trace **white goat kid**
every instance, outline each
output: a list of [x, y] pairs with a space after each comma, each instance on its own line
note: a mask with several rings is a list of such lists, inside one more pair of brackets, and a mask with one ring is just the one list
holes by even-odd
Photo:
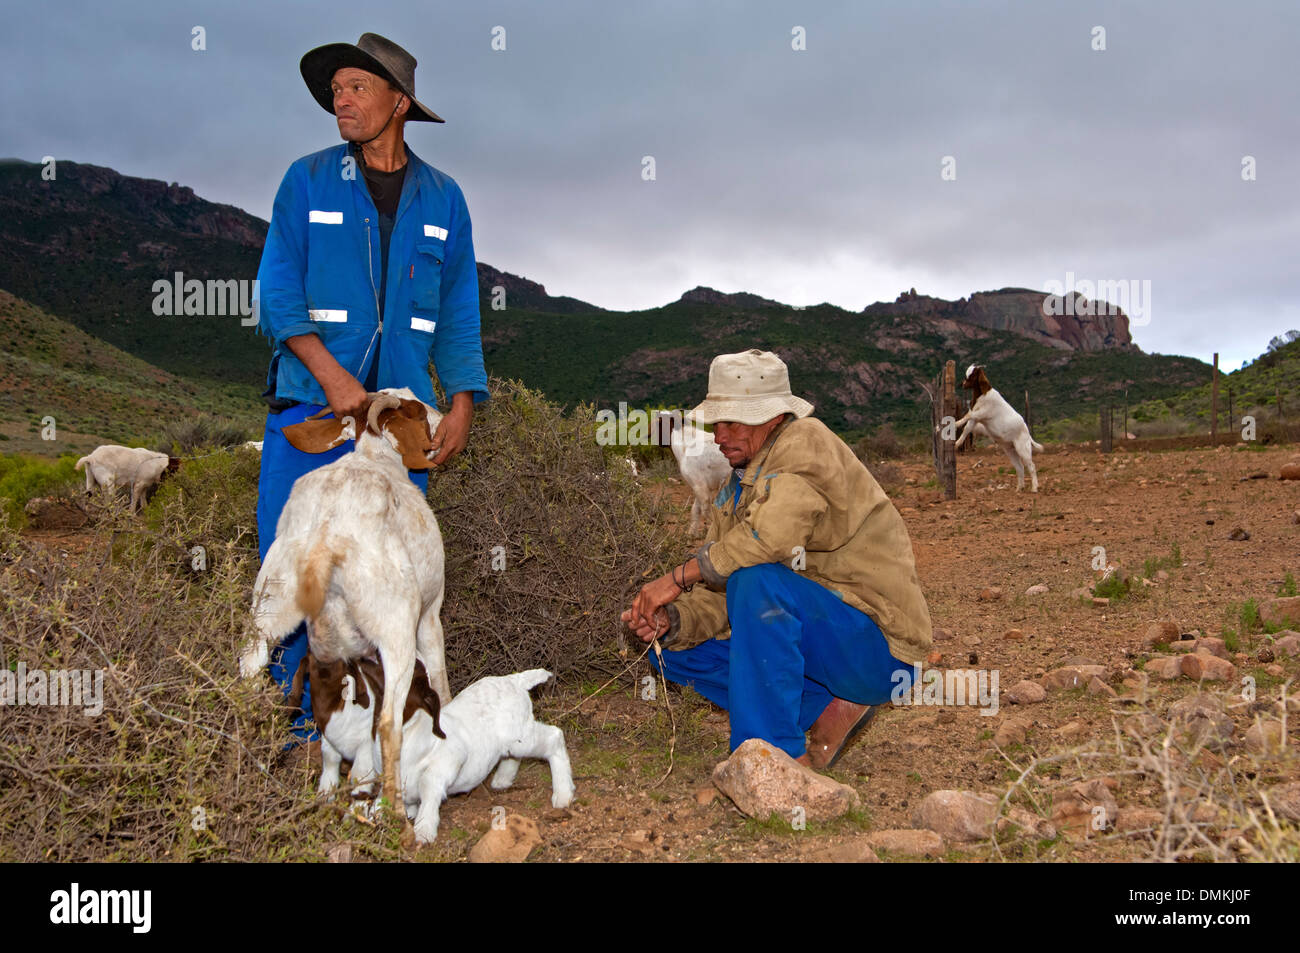
[[1031, 492], [1037, 493], [1038, 487], [1036, 468], [1031, 455], [1034, 450], [1042, 452], [1044, 448], [1032, 439], [1025, 421], [990, 383], [982, 365], [971, 365], [967, 370], [962, 386], [975, 392], [970, 411], [956, 422], [955, 426], [964, 426], [954, 445], [959, 449], [969, 434], [981, 432], [999, 445], [1011, 462], [1017, 473], [1017, 492], [1023, 491], [1025, 469], [1031, 476]]
[[[398, 782], [403, 725], [398, 715], [410, 690], [417, 656], [427, 669], [430, 682], [444, 703], [450, 700], [439, 615], [444, 595], [444, 551], [437, 521], [423, 495], [409, 480], [407, 469], [428, 469], [433, 436], [441, 416], [406, 389], [387, 389], [374, 395], [353, 452], [297, 479], [279, 519], [275, 538], [254, 584], [253, 613], [258, 635], [240, 656], [241, 674], [251, 676], [267, 665], [270, 649], [307, 620], [311, 653], [325, 663], [370, 657], [377, 649], [385, 683], [378, 730], [385, 755], [384, 793], [394, 807], [401, 804]], [[284, 437], [299, 450], [319, 454], [355, 435], [355, 420], [345, 419], [312, 420], [283, 428]]]
[[[522, 758], [546, 759], [550, 767], [553, 808], [568, 808], [575, 793], [570, 762], [561, 729], [534, 720], [529, 690], [551, 678], [551, 673], [541, 668], [501, 677], [483, 677], [469, 686], [441, 709], [439, 720], [446, 739], [434, 737], [434, 722], [426, 711], [415, 711], [404, 737], [401, 768], [408, 816], [413, 817], [416, 843], [430, 843], [436, 839], [440, 819], [439, 806], [448, 796], [474, 790], [496, 768], [489, 786], [496, 791], [508, 788], [514, 781]], [[386, 764], [382, 751], [373, 752], [376, 765]], [[416, 812], [411, 792], [419, 799]]]
[[141, 508], [149, 492], [158, 485], [164, 472], [170, 467], [171, 459], [168, 455], [141, 448], [129, 448], [116, 445], [102, 445], [88, 455], [77, 460], [75, 470], [85, 470], [87, 494], [98, 485], [111, 493], [119, 486], [129, 487], [131, 496], [130, 510], [133, 514]]
[[683, 480], [692, 491], [693, 497], [690, 526], [688, 532], [693, 536], [702, 532], [716, 496], [731, 474], [731, 465], [714, 440], [712, 434], [699, 428], [690, 420], [683, 420], [680, 412], [658, 411], [655, 416], [656, 429], [665, 426], [670, 430], [669, 442]]

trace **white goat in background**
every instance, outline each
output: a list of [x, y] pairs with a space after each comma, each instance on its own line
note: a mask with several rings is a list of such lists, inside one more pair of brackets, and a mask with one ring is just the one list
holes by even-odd
[[732, 471], [730, 463], [715, 442], [712, 434], [699, 428], [690, 419], [682, 420], [680, 412], [658, 411], [655, 415], [655, 433], [659, 433], [662, 426], [670, 431], [669, 442], [683, 479], [693, 494], [690, 526], [688, 532], [693, 536], [700, 534], [710, 513], [713, 501]]
[[1038, 490], [1036, 467], [1031, 456], [1034, 450], [1042, 452], [1044, 448], [1032, 439], [1025, 421], [990, 383], [982, 366], [973, 364], [968, 367], [962, 386], [975, 392], [970, 410], [953, 426], [965, 426], [955, 442], [955, 448], [959, 448], [968, 435], [979, 429], [1002, 448], [1016, 470], [1018, 480], [1017, 493], [1023, 490], [1025, 468], [1030, 472], [1032, 493]]
[[[399, 786], [403, 707], [411, 687], [417, 655], [428, 671], [428, 680], [444, 704], [450, 700], [439, 615], [444, 596], [444, 551], [438, 523], [423, 494], [409, 480], [407, 469], [427, 469], [432, 455], [432, 436], [442, 416], [404, 389], [386, 389], [374, 395], [354, 451], [297, 479], [279, 519], [275, 538], [254, 584], [253, 613], [258, 635], [240, 654], [240, 672], [247, 677], [259, 672], [268, 662], [270, 650], [306, 619], [311, 653], [325, 663], [370, 657], [377, 651], [382, 665], [384, 689], [378, 729], [384, 756], [384, 794], [397, 810], [402, 804]], [[300, 451], [319, 453], [339, 445], [356, 432], [354, 419], [311, 420], [284, 428], [284, 436]]]
[[168, 470], [172, 460], [167, 454], [140, 448], [129, 448], [116, 445], [102, 445], [88, 455], [76, 460], [75, 469], [79, 471], [84, 469], [86, 477], [86, 493], [91, 492], [97, 484], [111, 493], [119, 486], [129, 487], [131, 496], [130, 511], [135, 514], [143, 505], [149, 492], [160, 483], [163, 473]]

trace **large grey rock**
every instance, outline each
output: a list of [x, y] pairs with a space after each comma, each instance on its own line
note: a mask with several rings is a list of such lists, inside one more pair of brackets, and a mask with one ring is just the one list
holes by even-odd
[[860, 797], [854, 789], [801, 765], [780, 749], [760, 739], [748, 739], [729, 758], [716, 766], [713, 773], [714, 784], [746, 815], [766, 820], [772, 813], [793, 820], [796, 808], [802, 809], [804, 819], [824, 821], [833, 819], [860, 805]]
[[1300, 780], [1275, 786], [1269, 789], [1264, 793], [1264, 797], [1276, 815], [1292, 821], [1300, 822]]

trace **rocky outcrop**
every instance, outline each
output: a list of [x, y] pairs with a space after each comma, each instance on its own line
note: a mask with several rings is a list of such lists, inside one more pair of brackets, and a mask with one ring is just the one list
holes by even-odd
[[[899, 295], [895, 302], [871, 304], [862, 313], [874, 317], [917, 317], [933, 321], [954, 320], [998, 331], [1009, 331], [1063, 350], [1095, 351], [1113, 348], [1135, 349], [1129, 331], [1129, 318], [1117, 307], [1091, 307], [1087, 300], [1073, 293], [1066, 296], [1067, 301], [1053, 305], [1047, 293], [1021, 288], [1007, 288], [990, 292], [981, 292], [953, 301], [918, 294], [912, 289]], [[1091, 310], [1114, 313], [1087, 314]], [[1052, 311], [1072, 312], [1054, 315]]]

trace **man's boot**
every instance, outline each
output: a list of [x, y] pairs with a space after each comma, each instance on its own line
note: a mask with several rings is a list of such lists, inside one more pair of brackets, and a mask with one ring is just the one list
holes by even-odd
[[832, 769], [844, 752], [869, 723], [881, 706], [870, 706], [853, 703], [839, 698], [834, 698], [810, 728], [807, 754], [812, 767], [823, 771]]

